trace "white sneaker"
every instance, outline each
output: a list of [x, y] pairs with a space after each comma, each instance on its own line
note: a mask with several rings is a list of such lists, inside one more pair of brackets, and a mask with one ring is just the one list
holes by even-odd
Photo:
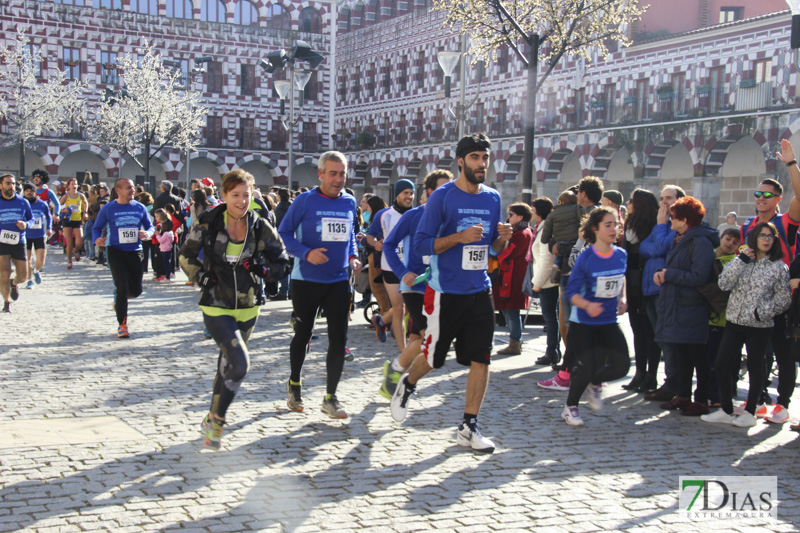
[[398, 422], [402, 422], [406, 418], [408, 409], [408, 403], [410, 396], [414, 391], [416, 389], [408, 386], [407, 381], [408, 373], [404, 373], [401, 377], [398, 383], [390, 402], [390, 409], [393, 419]]
[[[768, 408], [766, 404], [758, 404], [756, 409], [755, 416], [758, 418], [762, 418], [766, 417], [769, 413]], [[736, 416], [740, 415], [745, 412], [746, 405], [746, 401], [740, 404], [734, 408], [734, 415]]]
[[765, 420], [770, 423], [781, 424], [789, 420], [790, 417], [788, 409], [779, 404], [775, 404], [773, 409], [770, 415], [765, 417]]
[[731, 424], [735, 418], [734, 415], [730, 415], [725, 413], [723, 409], [719, 409], [713, 413], [702, 415], [701, 414], [700, 419], [705, 422], [714, 423], [718, 423]]
[[741, 414], [737, 416], [732, 420], [731, 425], [738, 427], [751, 427], [756, 426], [757, 422], [757, 418], [753, 415], [746, 411]]
[[580, 417], [578, 407], [570, 407], [565, 405], [564, 409], [562, 412], [561, 417], [565, 420], [568, 425], [575, 426], [580, 426], [585, 425], [583, 421]]
[[588, 406], [595, 411], [600, 411], [603, 406], [603, 402], [601, 393], [602, 389], [602, 385], [595, 385], [589, 384], [586, 390]]
[[472, 428], [463, 422], [458, 426], [456, 440], [458, 445], [466, 447], [471, 447], [475, 452], [489, 454], [494, 452], [495, 448], [494, 442], [482, 435], [477, 424]]

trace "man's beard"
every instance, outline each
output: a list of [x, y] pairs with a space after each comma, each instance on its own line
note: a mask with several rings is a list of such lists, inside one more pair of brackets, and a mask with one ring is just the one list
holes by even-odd
[[464, 174], [467, 181], [473, 184], [478, 185], [484, 182], [486, 174], [485, 170], [480, 178], [477, 176], [475, 171], [465, 166], [464, 169]]

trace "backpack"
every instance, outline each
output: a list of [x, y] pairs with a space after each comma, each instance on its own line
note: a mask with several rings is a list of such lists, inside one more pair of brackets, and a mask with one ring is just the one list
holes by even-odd
[[709, 282], [700, 285], [697, 289], [706, 301], [707, 304], [710, 309], [709, 318], [715, 318], [721, 315], [726, 310], [730, 294], [730, 291], [723, 291], [719, 286], [718, 282], [720, 274], [725, 267], [719, 258], [715, 258], [712, 268]]

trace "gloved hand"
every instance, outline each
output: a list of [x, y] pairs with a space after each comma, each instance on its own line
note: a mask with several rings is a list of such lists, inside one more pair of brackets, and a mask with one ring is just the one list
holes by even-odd
[[268, 277], [270, 273], [269, 268], [264, 265], [254, 262], [251, 257], [243, 259], [242, 263], [243, 267], [249, 272], [263, 279]]
[[205, 288], [209, 288], [216, 284], [217, 280], [208, 272], [203, 272], [197, 275], [197, 282], [200, 286]]

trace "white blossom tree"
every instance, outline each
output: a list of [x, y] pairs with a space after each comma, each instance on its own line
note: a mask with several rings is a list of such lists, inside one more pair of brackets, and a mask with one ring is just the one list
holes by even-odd
[[200, 94], [180, 85], [179, 81], [182, 75], [179, 69], [164, 66], [161, 55], [146, 43], [139, 51], [140, 56], [125, 55], [117, 59], [117, 67], [121, 72], [122, 89], [114, 94], [106, 93], [94, 125], [94, 139], [114, 148], [122, 155], [128, 155], [143, 171], [149, 184], [151, 160], [166, 146], [174, 146], [188, 152], [197, 146], [199, 133], [208, 110], [200, 104]]
[[19, 146], [20, 162], [19, 174], [21, 178], [25, 176], [25, 150], [35, 137], [81, 125], [84, 117], [86, 84], [79, 81], [67, 79], [67, 71], [60, 72], [50, 68], [46, 73], [41, 71], [42, 58], [40, 48], [30, 45], [29, 40], [22, 29], [18, 28], [13, 44], [0, 47], [0, 118], [5, 119], [9, 126], [9, 135], [0, 140], [0, 146]]
[[[457, 29], [461, 34], [471, 36], [473, 45], [472, 52], [476, 59], [496, 60], [499, 47], [509, 46], [525, 65], [528, 73], [525, 118], [525, 159], [523, 165], [524, 201], [530, 202], [533, 183], [533, 141], [535, 129], [535, 116], [536, 94], [565, 53], [580, 56], [589, 63], [595, 55], [606, 57], [609, 53], [607, 42], [616, 41], [623, 46], [630, 45], [627, 26], [640, 18], [646, 7], [640, 7], [638, 0], [434, 0], [434, 8], [449, 12], [444, 26]], [[539, 69], [540, 58], [546, 64], [545, 69]]]

